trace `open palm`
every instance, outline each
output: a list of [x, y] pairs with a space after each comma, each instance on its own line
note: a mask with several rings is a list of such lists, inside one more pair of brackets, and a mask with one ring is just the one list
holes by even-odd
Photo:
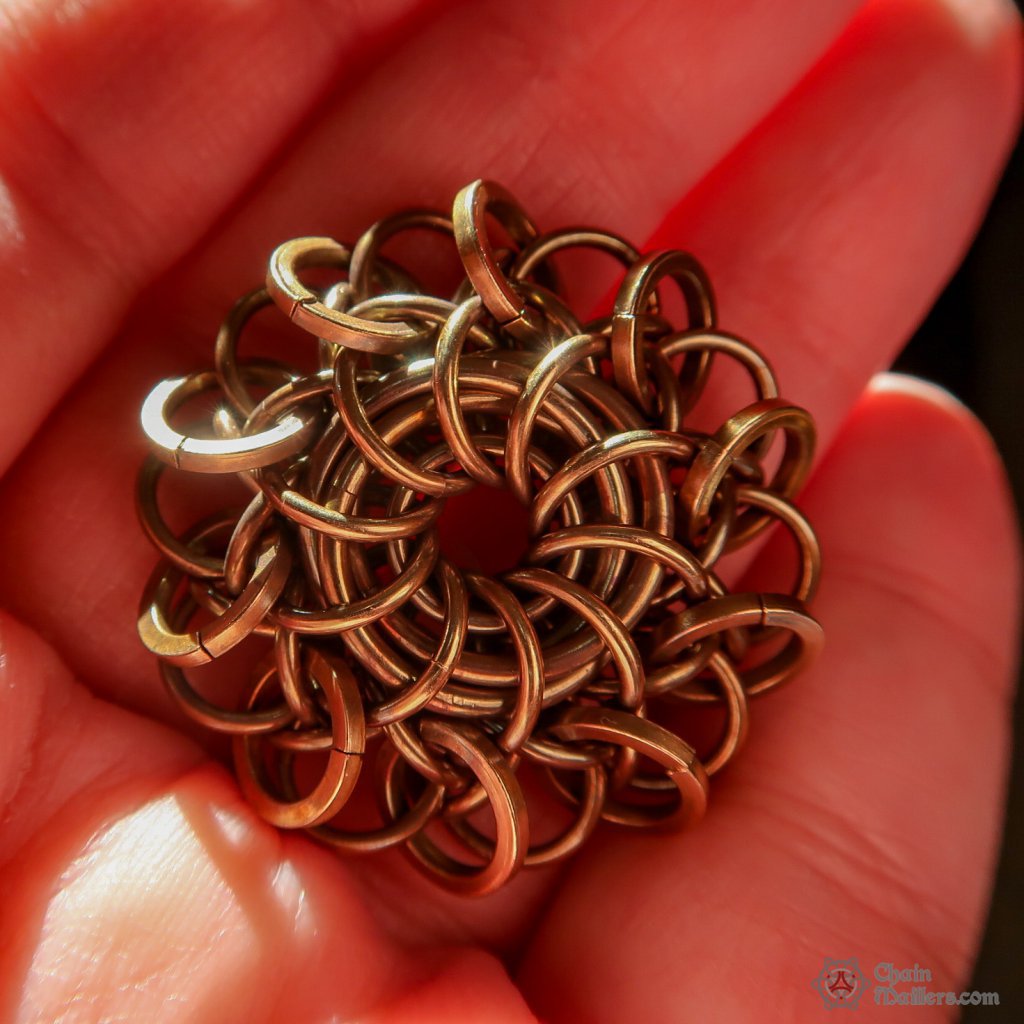
[[[441, 1021], [811, 1020], [821, 1010], [810, 984], [826, 955], [931, 967], [937, 988], [960, 989], [970, 968], [986, 904], [1000, 815], [1016, 605], [1016, 540], [1001, 466], [979, 426], [945, 394], [897, 377], [874, 378], [921, 316], [970, 237], [1013, 131], [1019, 88], [1018, 28], [1007, 7], [993, 0], [831, 0], [464, 3], [376, 2], [37, 0], [0, 8], [0, 470], [0, 644], [0, 1020]], [[436, 891], [397, 854], [348, 861], [261, 823], [244, 805], [228, 773], [188, 737], [134, 634], [135, 603], [153, 557], [134, 522], [130, 492], [141, 449], [135, 411], [150, 382], [207, 360], [212, 333], [225, 306], [256, 279], [273, 244], [301, 233], [347, 237], [399, 205], [439, 205], [478, 175], [504, 181], [542, 224], [586, 222], [695, 252], [716, 282], [723, 326], [753, 339], [774, 361], [787, 395], [817, 416], [827, 451], [801, 504], [820, 529], [827, 569], [815, 611], [828, 632], [826, 653], [810, 674], [754, 710], [756, 726], [742, 758], [714, 783], [708, 818], [686, 835], [600, 831], [568, 869], [528, 872], [496, 896], [471, 903]], [[770, 543], [751, 572], [792, 556]]]

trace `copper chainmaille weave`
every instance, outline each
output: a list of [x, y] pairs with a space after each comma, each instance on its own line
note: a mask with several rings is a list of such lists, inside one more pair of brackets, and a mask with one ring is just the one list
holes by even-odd
[[[266, 820], [353, 854], [402, 846], [422, 871], [457, 893], [492, 893], [524, 867], [554, 862], [575, 852], [602, 820], [629, 826], [689, 825], [703, 815], [710, 778], [730, 763], [747, 735], [749, 702], [794, 676], [820, 649], [823, 631], [808, 611], [821, 565], [815, 533], [791, 501], [809, 471], [815, 440], [811, 415], [780, 398], [772, 369], [752, 345], [718, 329], [712, 286], [692, 255], [668, 250], [642, 254], [611, 232], [578, 228], [541, 233], [514, 198], [496, 182], [476, 181], [458, 193], [452, 214], [417, 208], [379, 221], [351, 247], [320, 237], [291, 239], [272, 253], [265, 284], [236, 302], [216, 338], [212, 368], [158, 384], [145, 402], [141, 418], [151, 449], [137, 485], [140, 520], [162, 558], [143, 595], [138, 632], [159, 663], [164, 685], [190, 719], [233, 738], [234, 763], [244, 795]], [[479, 485], [506, 488], [528, 510], [531, 544], [519, 567], [493, 577], [459, 568], [441, 554], [437, 527], [447, 499]], [[241, 480], [252, 500], [174, 533], [157, 507], [157, 484], [168, 465], [180, 474], [221, 474]], [[778, 521], [795, 537], [800, 568], [774, 592], [732, 592], [715, 572], [722, 556], [740, 551]], [[552, 257], [580, 247], [605, 253], [625, 268], [609, 314], [584, 323], [571, 307]], [[380, 253], [394, 235], [427, 230], [453, 241], [465, 276], [450, 299], [425, 293], [412, 273]], [[736, 360], [752, 379], [757, 398], [707, 434], [687, 423], [715, 365]], [[251, 316], [275, 306], [283, 329], [308, 340], [304, 372], [269, 359], [237, 358], [238, 340]], [[215, 661], [250, 637], [258, 659], [236, 706], [222, 707], [196, 689], [185, 671]], [[360, 780], [378, 808], [361, 798], [342, 815]], [[719, 732], [705, 743], [710, 709]]]

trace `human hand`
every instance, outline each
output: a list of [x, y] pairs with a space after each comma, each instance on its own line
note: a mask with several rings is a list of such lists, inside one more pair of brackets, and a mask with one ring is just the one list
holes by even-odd
[[[1016, 124], [1020, 57], [1017, 22], [997, 0], [836, 0], [584, 6], [578, 3], [324, 4], [37, 0], [0, 15], [0, 285], [6, 340], [0, 353], [0, 488], [0, 645], [0, 1020], [499, 1021], [749, 1020], [814, 1018], [812, 979], [825, 955], [932, 966], [937, 987], [959, 989], [967, 978], [987, 900], [1001, 808], [1018, 580], [1015, 529], [999, 461], [976, 421], [941, 392], [899, 377], [875, 378], [921, 316], [973, 231]], [[690, 250], [710, 269], [725, 328], [748, 337], [771, 357], [787, 395], [817, 416], [825, 455], [801, 503], [820, 531], [827, 568], [814, 610], [827, 630], [826, 652], [812, 671], [761, 706], [745, 753], [714, 785], [707, 819], [686, 835], [601, 831], [567, 870], [527, 872], [496, 896], [470, 903], [437, 892], [397, 855], [347, 860], [255, 819], [224, 770], [187, 737], [134, 633], [135, 603], [153, 557], [134, 521], [130, 492], [141, 449], [135, 411], [149, 384], [206, 357], [216, 321], [281, 239], [305, 233], [350, 237], [382, 212], [420, 202], [436, 206], [474, 176], [496, 177], [521, 197], [540, 224], [585, 222]], [[788, 566], [785, 544], [766, 547], [752, 573]]]

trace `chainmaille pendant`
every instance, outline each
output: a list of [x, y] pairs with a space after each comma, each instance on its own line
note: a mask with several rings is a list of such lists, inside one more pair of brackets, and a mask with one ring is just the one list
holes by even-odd
[[[749, 702], [798, 673], [820, 650], [823, 631], [808, 611], [821, 568], [816, 534], [792, 502], [810, 468], [816, 430], [808, 412], [781, 399], [771, 367], [751, 344], [719, 330], [711, 285], [698, 261], [682, 251], [639, 252], [612, 232], [576, 228], [541, 233], [513, 196], [495, 182], [475, 181], [457, 195], [452, 215], [417, 208], [378, 221], [351, 247], [321, 236], [286, 241], [271, 255], [265, 284], [237, 301], [216, 336], [212, 368], [157, 384], [144, 403], [141, 420], [151, 451], [137, 482], [138, 515], [162, 558], [143, 594], [137, 629], [159, 664], [163, 684], [190, 719], [233, 738], [234, 765], [243, 794], [266, 820], [355, 855], [401, 846], [425, 874], [459, 894], [490, 894], [526, 867], [554, 862], [576, 852], [602, 820], [626, 826], [688, 826], [702, 817], [710, 778], [731, 762], [747, 735]], [[480, 485], [507, 488], [528, 512], [530, 545], [519, 566], [493, 577], [457, 567], [442, 554], [437, 527], [448, 499]], [[721, 558], [750, 544], [777, 521], [789, 529], [800, 553], [796, 584], [776, 592], [731, 591], [715, 572]], [[157, 486], [168, 465], [174, 473], [237, 476], [251, 497], [246, 505], [203, 518], [178, 536], [158, 510]], [[604, 252], [625, 268], [610, 314], [584, 323], [572, 308], [552, 259], [566, 249]], [[428, 294], [413, 273], [380, 253], [397, 234], [424, 229], [452, 239], [465, 276], [450, 298]], [[307, 373], [268, 359], [238, 359], [238, 341], [251, 316], [269, 306], [308, 335]], [[749, 374], [757, 396], [709, 435], [687, 424], [718, 359], [736, 360]], [[245, 640], [256, 657], [236, 707], [219, 706], [184, 673], [217, 660]], [[373, 793], [379, 824], [355, 829], [344, 809], [358, 786]], [[531, 816], [544, 801], [562, 806], [562, 832], [531, 836]], [[704, 743], [708, 708], [717, 708], [721, 734]], [[682, 317], [670, 318], [664, 288], [679, 289]]]

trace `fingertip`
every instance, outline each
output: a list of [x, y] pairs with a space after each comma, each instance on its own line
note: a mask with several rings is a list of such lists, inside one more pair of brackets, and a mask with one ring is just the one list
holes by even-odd
[[984, 48], [1002, 37], [1011, 35], [1018, 39], [1021, 21], [1017, 7], [1008, 0], [939, 0], [936, 6], [940, 8], [953, 20], [968, 39], [977, 46]]
[[1024, 105], [1024, 36], [1020, 11], [1011, 0], [938, 0], [937, 5], [954, 25], [967, 49], [976, 53], [985, 70], [992, 101], [991, 122], [1001, 134], [1003, 152], [1008, 152], [1019, 133]]
[[485, 1020], [494, 1024], [529, 1024], [537, 1021], [512, 983], [503, 965], [491, 954], [479, 949], [463, 948], [443, 953], [441, 964], [434, 973], [382, 1009], [370, 1014], [366, 1024], [443, 1024], [455, 1020]]
[[1006, 480], [998, 450], [988, 430], [975, 413], [955, 394], [938, 383], [906, 373], [886, 371], [871, 378], [855, 411], [874, 417], [892, 420], [892, 426], [926, 435], [938, 435], [946, 442], [966, 447], [965, 454], [973, 467]]
[[976, 69], [975, 87], [987, 92], [990, 105], [985, 124], [1001, 142], [1004, 150], [1008, 150], [1018, 131], [1021, 118], [1021, 104], [1024, 91], [1024, 37], [1021, 32], [1021, 18], [1016, 6], [1009, 0], [908, 0], [911, 4], [924, 9], [917, 16], [921, 22], [934, 22], [939, 30], [955, 39], [955, 46], [967, 60], [972, 60]]
[[[826, 552], [833, 564], [865, 558], [861, 545], [864, 536], [884, 537], [891, 569], [912, 572], [941, 553], [947, 593], [956, 594], [984, 634], [1012, 636], [1019, 620], [1021, 553], [1012, 492], [999, 451], [990, 435], [976, 415], [946, 389], [916, 377], [890, 372], [875, 376], [853, 408], [807, 492], [807, 508], [819, 522], [839, 524]], [[993, 647], [1008, 654], [1008, 644], [993, 643]]]
[[956, 14], [944, 0], [870, 0], [799, 86], [667, 217], [656, 237], [657, 245], [685, 245], [706, 265], [722, 298], [722, 325], [755, 341], [771, 360], [790, 398], [812, 410], [826, 440], [859, 395], [871, 373], [889, 363], [958, 264], [981, 219], [1017, 129], [1021, 106], [1021, 39], [1015, 20], [996, 3], [993, 14]]
[[[950, 391], [940, 385], [909, 374], [886, 372], [872, 378], [858, 407], [879, 421], [879, 428], [889, 427], [907, 448], [918, 453], [934, 452], [955, 475], [955, 484], [969, 485], [975, 498], [976, 514], [988, 509], [992, 514], [987, 526], [1015, 557], [1019, 557], [1012, 490], [1000, 452], [986, 426], [972, 410]], [[944, 483], [936, 472], [934, 479], [937, 485]], [[954, 480], [947, 480], [950, 491]]]

